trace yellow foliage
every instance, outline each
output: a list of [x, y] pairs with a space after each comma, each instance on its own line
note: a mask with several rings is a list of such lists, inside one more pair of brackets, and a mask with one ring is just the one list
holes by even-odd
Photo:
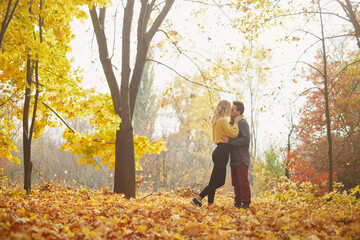
[[10, 134], [8, 134], [12, 131], [13, 127], [12, 121], [4, 119], [1, 114], [2, 112], [0, 108], [0, 117], [1, 115], [0, 124], [0, 158], [3, 158], [8, 159], [12, 162], [16, 162], [16, 163], [20, 164], [20, 159], [13, 157], [11, 151], [19, 152], [18, 151], [18, 150], [11, 139], [10, 138]]
[[[72, 153], [82, 157], [78, 160], [78, 164], [86, 164], [86, 166], [93, 166], [98, 169], [100, 163], [96, 161], [96, 157], [101, 157], [101, 164], [107, 164], [110, 169], [115, 169], [115, 142], [116, 132], [119, 128], [121, 120], [114, 112], [111, 97], [107, 94], [95, 94], [97, 95], [92, 95], [78, 102], [78, 108], [82, 110], [82, 114], [88, 117], [92, 132], [88, 133], [80, 133], [76, 131], [66, 130], [63, 134], [63, 138], [66, 139], [66, 143], [60, 149], [67, 151], [71, 149]], [[134, 138], [135, 166], [137, 171], [141, 171], [140, 160], [144, 154], [159, 154], [163, 151], [167, 151], [164, 140], [160, 139], [151, 142], [147, 137], [135, 135]], [[71, 117], [72, 112], [78, 110], [74, 109], [68, 109], [67, 112]]]
[[[12, 157], [11, 151], [17, 151], [9, 135], [14, 126], [12, 122], [15, 118], [22, 119], [23, 109], [22, 103], [24, 98], [25, 87], [30, 89], [30, 109], [29, 116], [32, 117], [34, 106], [34, 98], [36, 89], [34, 77], [30, 86], [26, 81], [26, 66], [28, 55], [32, 61], [38, 60], [39, 64], [38, 74], [39, 78], [39, 97], [32, 141], [40, 136], [46, 126], [52, 127], [56, 126], [58, 122], [52, 113], [42, 102], [49, 104], [57, 112], [63, 114], [66, 119], [71, 119], [82, 114], [80, 107], [75, 108], [75, 102], [86, 97], [91, 92], [82, 90], [77, 86], [81, 81], [80, 71], [71, 70], [71, 60], [66, 56], [71, 50], [69, 43], [74, 37], [70, 24], [74, 17], [81, 18], [87, 18], [87, 13], [82, 6], [89, 4], [107, 5], [111, 1], [103, 0], [89, 2], [85, 0], [64, 0], [58, 1], [52, 0], [42, 1], [42, 10], [40, 0], [34, 1], [20, 1], [3, 39], [0, 52], [0, 96], [1, 109], [10, 108], [13, 114], [12, 118], [4, 120], [1, 112], [0, 129], [1, 134], [0, 141], [0, 156], [19, 163], [19, 159]], [[0, 16], [4, 16], [7, 9], [7, 2], [0, 3]], [[41, 27], [42, 31], [40, 35], [39, 18], [43, 21]]]

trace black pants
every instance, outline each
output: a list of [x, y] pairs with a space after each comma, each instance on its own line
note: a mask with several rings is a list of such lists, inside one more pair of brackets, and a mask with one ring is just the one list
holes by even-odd
[[203, 198], [208, 195], [208, 203], [213, 203], [216, 189], [224, 185], [225, 184], [226, 172], [226, 167], [229, 160], [230, 146], [230, 145], [222, 143], [219, 143], [212, 153], [212, 159], [214, 164], [209, 183], [203, 190], [199, 195]]

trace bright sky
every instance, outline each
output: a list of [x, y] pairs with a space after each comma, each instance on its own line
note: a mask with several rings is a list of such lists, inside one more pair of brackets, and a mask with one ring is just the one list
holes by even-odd
[[[304, 50], [309, 45], [308, 41], [301, 46], [275, 41], [277, 34], [286, 34], [282, 28], [276, 28], [263, 34], [257, 44], [261, 44], [268, 48], [272, 49], [272, 60], [267, 67], [278, 66], [272, 69], [272, 73], [262, 94], [271, 94], [274, 90], [275, 94], [270, 97], [264, 96], [260, 101], [265, 110], [259, 115], [258, 132], [258, 146], [259, 152], [269, 148], [270, 143], [277, 147], [285, 147], [288, 131], [286, 126], [289, 122], [286, 117], [290, 114], [289, 103], [293, 101], [296, 95], [302, 92], [307, 87], [304, 83], [294, 84], [292, 80], [294, 76], [292, 69]], [[176, 1], [168, 16], [169, 20], [174, 24], [174, 28], [183, 36], [184, 40], [178, 43], [181, 47], [198, 52], [207, 58], [213, 58], [227, 54], [238, 54], [234, 52], [225, 52], [225, 43], [229, 42], [235, 46], [240, 47], [243, 41], [242, 36], [237, 34], [236, 30], [230, 27], [229, 13], [220, 11], [217, 7], [210, 8], [202, 19], [191, 16], [192, 8], [202, 6], [191, 2], [181, 1]], [[73, 56], [76, 60], [74, 66], [79, 66], [86, 71], [84, 82], [87, 86], [96, 86], [100, 91], [109, 92], [98, 57], [96, 42], [90, 18], [83, 25], [75, 21], [73, 27], [78, 37], [73, 41]], [[183, 75], [190, 74], [196, 72], [196, 66], [183, 56], [177, 57], [173, 54], [164, 55], [163, 59], [159, 57], [160, 53], [155, 53], [156, 59], [167, 64]], [[155, 69], [155, 84], [157, 88], [156, 92], [160, 93], [170, 86], [172, 79], [177, 75], [172, 71], [158, 65]], [[113, 61], [116, 73], [120, 77], [121, 68], [120, 53], [121, 38], [117, 37]], [[250, 120], [250, 107], [248, 90], [242, 85], [235, 87], [242, 88], [244, 95], [244, 99], [240, 99], [246, 104], [245, 116]], [[307, 54], [302, 57], [303, 61], [311, 62], [312, 54], [318, 48], [314, 47]], [[204, 33], [198, 31], [196, 20], [207, 24]], [[107, 37], [109, 41], [108, 45], [111, 50], [113, 43], [112, 28]], [[109, 22], [108, 26], [113, 26], [113, 18], [108, 10], [107, 17]], [[121, 31], [121, 18], [117, 17], [117, 31]], [[236, 100], [233, 95], [224, 96], [229, 100]], [[164, 38], [164, 34], [158, 33], [155, 39]], [[119, 5], [118, 17], [122, 15], [122, 6]], [[289, 20], [289, 26], [294, 26], [299, 24]], [[300, 36], [304, 33], [293, 32], [292, 36]], [[299, 107], [302, 102], [300, 98], [295, 106]], [[189, 57], [198, 55], [194, 53], [189, 53]], [[176, 123], [171, 127], [176, 128]], [[137, 40], [134, 35], [133, 40]], [[110, 55], [114, 51], [110, 50]], [[160, 126], [165, 125], [160, 122]]]

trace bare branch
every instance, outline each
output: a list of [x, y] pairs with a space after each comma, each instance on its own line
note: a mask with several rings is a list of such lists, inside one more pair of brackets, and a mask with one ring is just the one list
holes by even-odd
[[305, 90], [297, 96], [293, 102], [291, 103], [293, 104], [297, 101], [299, 97], [300, 97], [307, 92], [311, 90], [315, 89], [319, 90], [324, 94], [323, 90], [318, 87], [311, 87], [313, 88], [309, 88]]
[[308, 66], [316, 71], [323, 77], [324, 77], [324, 73], [323, 73], [318, 69], [312, 65], [306, 62], [300, 61], [298, 61], [298, 63], [302, 63]]
[[199, 83], [191, 80], [182, 75], [176, 71], [176, 70], [169, 66], [163, 63], [153, 59], [147, 59], [147, 61], [151, 61], [159, 64], [160, 65], [164, 66], [176, 73], [178, 76], [191, 83], [204, 87], [208, 89], [210, 89], [221, 92], [230, 93], [231, 93], [231, 91], [221, 90], [223, 89], [215, 88], [211, 87], [204, 84]]

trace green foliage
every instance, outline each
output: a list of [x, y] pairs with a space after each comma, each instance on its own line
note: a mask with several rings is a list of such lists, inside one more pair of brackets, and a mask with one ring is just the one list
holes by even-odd
[[274, 187], [274, 186], [285, 173], [284, 163], [280, 159], [280, 153], [275, 149], [272, 144], [269, 149], [265, 151], [265, 157], [263, 161], [259, 156], [253, 163], [253, 169], [255, 177], [253, 189], [256, 193], [268, 190]]

